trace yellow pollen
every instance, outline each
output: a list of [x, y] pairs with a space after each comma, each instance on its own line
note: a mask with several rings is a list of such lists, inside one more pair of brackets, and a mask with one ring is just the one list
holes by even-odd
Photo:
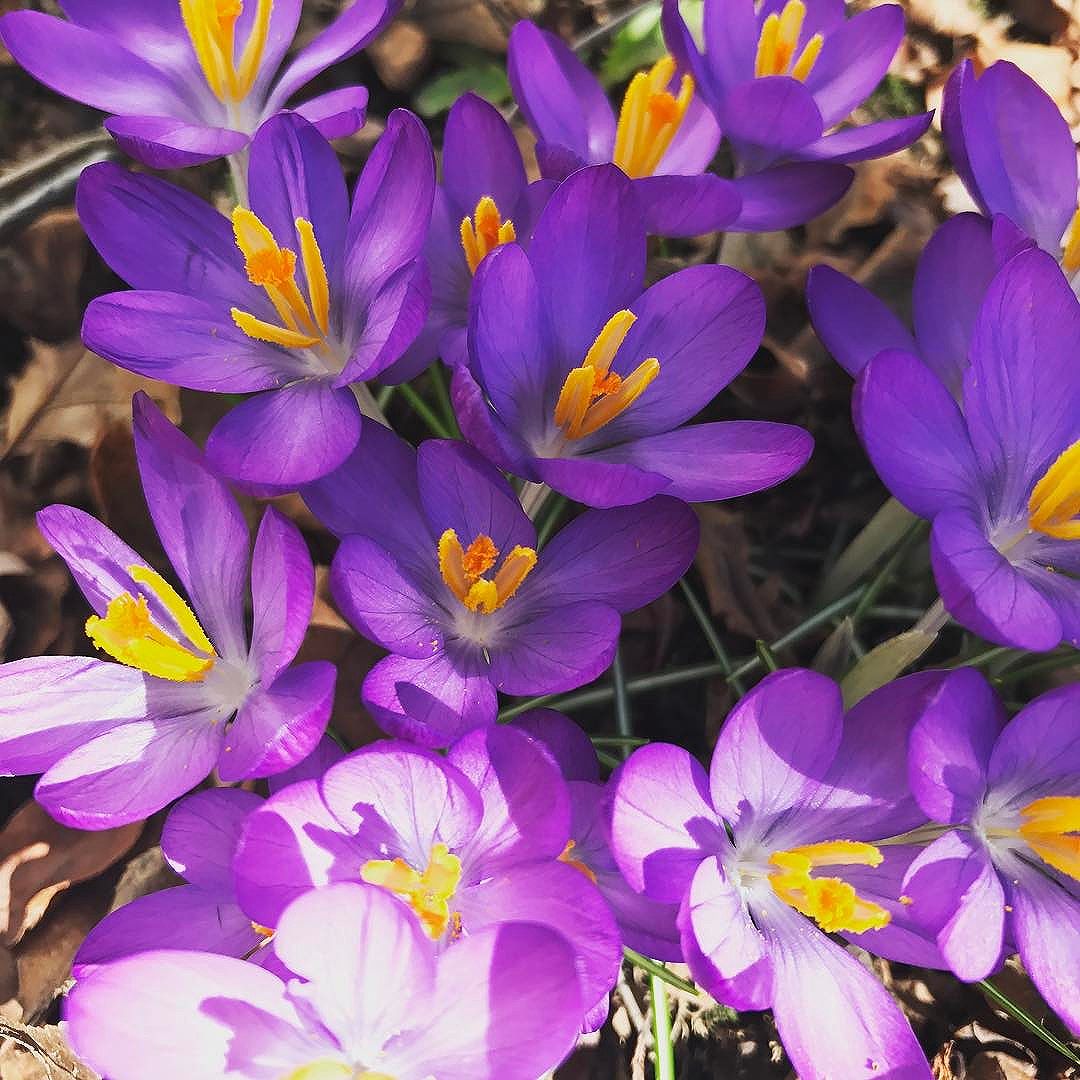
[[597, 876], [591, 868], [584, 862], [572, 856], [572, 852], [576, 846], [576, 842], [572, 839], [569, 839], [564, 850], [559, 856], [559, 860], [573, 867], [583, 874], [595, 885], [597, 881]]
[[296, 280], [297, 254], [290, 249], [281, 247], [267, 226], [249, 209], [238, 207], [231, 214], [236, 243], [244, 257], [246, 274], [251, 283], [263, 288], [281, 320], [280, 324], [271, 323], [236, 308], [230, 309], [234, 322], [247, 336], [288, 348], [306, 348], [325, 345], [329, 329], [330, 294], [326, 269], [311, 223], [304, 218], [296, 218], [295, 225], [300, 242], [300, 256], [310, 300], [304, 296]]
[[274, 935], [275, 931], [272, 929], [252, 921], [251, 925], [254, 932], [264, 938], [269, 938]]
[[500, 553], [489, 536], [481, 534], [472, 541], [467, 549], [463, 549], [455, 531], [449, 528], [441, 535], [438, 545], [438, 557], [440, 572], [445, 583], [468, 610], [489, 615], [503, 606], [514, 594], [535, 566], [538, 557], [534, 549], [517, 545], [507, 554], [492, 580], [482, 576], [495, 566]]
[[1062, 258], [1062, 266], [1066, 273], [1073, 274], [1080, 270], [1080, 209], [1077, 209], [1072, 218], [1067, 233]]
[[617, 125], [613, 162], [631, 178], [649, 177], [653, 174], [682, 124], [694, 92], [692, 76], [682, 75], [677, 97], [667, 89], [675, 74], [676, 64], [672, 56], [664, 56], [647, 72], [638, 72], [631, 81], [624, 96]]
[[871, 844], [847, 840], [836, 840], [802, 846], [771, 854], [770, 861], [777, 869], [770, 874], [770, 882], [776, 895], [790, 906], [816, 921], [826, 933], [841, 932], [859, 933], [882, 928], [890, 922], [891, 915], [884, 907], [859, 897], [853, 885], [838, 877], [812, 877], [814, 869], [825, 866], [860, 865], [875, 867], [881, 864], [883, 857], [879, 849]]
[[1080, 797], [1052, 796], [1036, 800], [1021, 810], [1022, 822], [1018, 831], [1031, 847], [1046, 863], [1075, 880], [1080, 881]]
[[806, 13], [806, 6], [803, 0], [788, 0], [780, 14], [772, 13], [764, 21], [759, 39], [755, 64], [755, 77], [787, 75], [800, 81], [805, 81], [814, 66], [823, 46], [822, 34], [812, 34], [796, 59], [796, 52], [802, 32]]
[[466, 217], [461, 221], [460, 232], [461, 242], [470, 272], [475, 273], [481, 261], [495, 248], [516, 239], [516, 232], [512, 220], [503, 220], [494, 200], [489, 196], [483, 196], [478, 202], [472, 218]]
[[328, 1059], [324, 1059], [301, 1067], [290, 1073], [284, 1080], [396, 1080], [388, 1074], [366, 1071], [357, 1074], [352, 1066]]
[[460, 882], [461, 872], [460, 859], [449, 851], [444, 843], [436, 843], [432, 847], [427, 868], [421, 874], [399, 857], [393, 860], [368, 860], [361, 869], [361, 878], [364, 882], [386, 888], [408, 902], [418, 916], [425, 930], [432, 939], [439, 940], [449, 927], [460, 934], [460, 914], [450, 912], [449, 904]]
[[592, 434], [630, 407], [660, 372], [660, 365], [656, 358], [647, 359], [624, 378], [610, 371], [611, 364], [637, 317], [628, 309], [614, 314], [605, 325], [589, 350], [582, 366], [572, 369], [566, 378], [555, 407], [554, 421], [568, 439], [576, 440]]
[[250, 32], [237, 64], [235, 33], [237, 23], [243, 11], [242, 0], [178, 0], [182, 17], [189, 38], [208, 85], [219, 100], [226, 103], [236, 103], [247, 97], [256, 81], [268, 38], [273, 0], [259, 0]]
[[104, 617], [90, 616], [85, 625], [86, 633], [96, 647], [120, 662], [156, 677], [177, 682], [202, 682], [216, 660], [212, 645], [190, 608], [173, 588], [160, 575], [146, 567], [132, 566], [127, 569], [131, 577], [153, 595], [171, 615], [194, 648], [188, 648], [154, 623], [146, 596], [124, 592], [109, 601]]
[[1077, 516], [1080, 512], [1080, 439], [1065, 450], [1054, 462], [1035, 486], [1029, 500], [1029, 524], [1031, 529], [1054, 538], [1068, 540], [1080, 539], [1080, 520]]

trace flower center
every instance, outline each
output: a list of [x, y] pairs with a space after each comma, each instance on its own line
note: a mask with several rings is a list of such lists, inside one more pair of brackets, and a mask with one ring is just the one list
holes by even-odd
[[295, 224], [300, 241], [301, 257], [309, 295], [307, 299], [296, 282], [296, 253], [279, 245], [266, 225], [249, 209], [238, 207], [231, 214], [236, 244], [244, 256], [246, 273], [252, 284], [263, 287], [283, 325], [275, 325], [236, 308], [230, 309], [234, 322], [247, 336], [288, 348], [326, 347], [329, 330], [330, 299], [327, 273], [311, 222], [297, 217]]
[[324, 1059], [301, 1067], [287, 1074], [282, 1080], [396, 1080], [391, 1075], [380, 1072], [362, 1071], [358, 1072], [351, 1066], [342, 1063]]
[[274, 0], [259, 0], [253, 23], [238, 64], [235, 59], [236, 44], [235, 37], [236, 25], [243, 11], [243, 0], [179, 0], [183, 22], [206, 81], [217, 98], [223, 102], [238, 102], [247, 96], [255, 83], [266, 45]]
[[178, 682], [202, 682], [217, 658], [212, 645], [191, 609], [169, 583], [149, 568], [136, 565], [126, 568], [131, 577], [153, 595], [172, 616], [194, 649], [189, 649], [153, 623], [145, 594], [135, 597], [126, 591], [110, 601], [104, 617], [92, 615], [85, 624], [86, 633], [95, 646], [120, 662], [156, 677]]
[[614, 314], [605, 325], [589, 350], [582, 366], [572, 369], [566, 378], [555, 407], [554, 416], [555, 424], [561, 428], [566, 438], [576, 440], [592, 434], [627, 409], [644, 391], [661, 370], [657, 358], [646, 359], [625, 379], [610, 370], [613, 360], [637, 317], [627, 309]]
[[824, 931], [860, 933], [884, 927], [890, 922], [891, 915], [884, 907], [859, 897], [853, 886], [840, 878], [832, 877], [817, 878], [812, 876], [815, 869], [824, 866], [861, 865], [877, 867], [884, 859], [879, 849], [871, 844], [846, 840], [835, 840], [802, 846], [771, 854], [770, 863], [778, 868], [770, 874], [770, 884], [779, 898], [803, 914], [814, 919]]
[[563, 851], [558, 858], [561, 861], [573, 867], [582, 873], [595, 885], [597, 881], [597, 876], [593, 870], [583, 861], [573, 857], [572, 853], [576, 847], [576, 843], [573, 839], [569, 839]]
[[1064, 271], [1069, 275], [1075, 274], [1080, 268], [1080, 207], [1074, 213], [1065, 235], [1061, 264]]
[[1038, 799], [1021, 810], [1021, 825], [1017, 831], [1043, 861], [1071, 878], [1080, 881], [1080, 797], [1057, 796]]
[[1029, 524], [1031, 529], [1058, 539], [1071, 540], [1080, 539], [1080, 521], [1077, 517], [1080, 512], [1080, 440], [1077, 440], [1058, 457], [1035, 486], [1029, 500]]
[[806, 13], [806, 6], [803, 0], [788, 0], [780, 14], [772, 13], [764, 20], [758, 43], [755, 66], [755, 77], [786, 75], [803, 82], [810, 73], [822, 49], [823, 37], [819, 32], [809, 38], [796, 60], [795, 55], [802, 32]]
[[483, 576], [496, 565], [500, 552], [489, 536], [480, 534], [464, 550], [454, 529], [448, 529], [441, 535], [438, 545], [438, 556], [440, 572], [445, 583], [469, 611], [490, 614], [503, 606], [514, 594], [537, 563], [537, 554], [534, 549], [518, 545], [511, 550], [492, 579]]
[[417, 914], [425, 930], [434, 941], [441, 938], [449, 926], [454, 937], [461, 934], [461, 921], [459, 913], [450, 913], [449, 902], [459, 885], [461, 874], [461, 860], [449, 851], [444, 843], [436, 843], [432, 847], [427, 867], [421, 874], [402, 859], [386, 860], [368, 860], [361, 869], [361, 878], [364, 882], [385, 888], [404, 899]]
[[494, 200], [489, 196], [484, 196], [478, 201], [473, 218], [466, 217], [462, 220], [460, 228], [461, 241], [470, 272], [474, 274], [483, 258], [497, 247], [515, 240], [516, 234], [513, 222], [509, 220], [504, 221]]
[[613, 162], [631, 178], [647, 177], [653, 174], [678, 131], [694, 93], [694, 84], [691, 76], [683, 74], [677, 98], [667, 89], [675, 73], [676, 65], [672, 56], [664, 56], [647, 72], [638, 72], [631, 81], [624, 96], [617, 125]]

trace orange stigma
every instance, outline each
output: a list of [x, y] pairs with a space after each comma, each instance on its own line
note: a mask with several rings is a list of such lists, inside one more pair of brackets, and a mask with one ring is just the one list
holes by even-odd
[[535, 549], [518, 545], [511, 550], [492, 580], [483, 576], [496, 565], [500, 552], [489, 536], [480, 534], [464, 550], [454, 529], [447, 529], [440, 538], [438, 545], [438, 557], [440, 570], [443, 580], [469, 611], [490, 614], [503, 606], [514, 594], [538, 562]]
[[555, 407], [554, 421], [568, 439], [576, 440], [592, 434], [630, 407], [661, 371], [657, 358], [646, 359], [625, 378], [610, 370], [615, 357], [636, 319], [632, 312], [624, 309], [611, 317], [593, 343], [582, 366], [572, 369], [566, 378]]
[[803, 0], [788, 0], [780, 14], [772, 13], [765, 20], [762, 26], [756, 55], [755, 76], [760, 77], [786, 75], [803, 82], [810, 73], [822, 49], [823, 37], [818, 33], [810, 37], [796, 59], [796, 54], [806, 15], [806, 6]]
[[1036, 800], [1021, 810], [1022, 821], [1018, 833], [1044, 862], [1075, 880], [1080, 881], [1080, 797], [1070, 796], [1052, 796]]
[[217, 98], [223, 102], [236, 103], [247, 97], [256, 81], [268, 38], [274, 0], [259, 0], [251, 28], [238, 64], [236, 60], [236, 25], [245, 8], [241, 0], [179, 0], [183, 23], [207, 83]]
[[891, 920], [891, 914], [880, 905], [859, 897], [851, 884], [838, 877], [814, 878], [813, 871], [821, 866], [850, 865], [878, 866], [884, 860], [880, 850], [871, 844], [846, 840], [837, 840], [801, 846], [772, 854], [770, 861], [778, 869], [770, 874], [770, 882], [776, 895], [787, 904], [814, 920], [827, 933], [841, 932], [860, 933], [885, 927]]
[[563, 851], [559, 856], [559, 860], [571, 866], [583, 874], [595, 885], [597, 881], [597, 876], [593, 870], [583, 861], [574, 857], [572, 853], [576, 847], [576, 843], [573, 839], [569, 839]]
[[474, 274], [485, 256], [497, 247], [515, 240], [516, 234], [513, 222], [509, 220], [504, 221], [494, 200], [489, 196], [483, 196], [478, 202], [472, 218], [466, 217], [462, 220], [460, 228], [461, 242], [470, 272]]
[[664, 56], [648, 72], [638, 72], [631, 81], [623, 99], [617, 126], [613, 162], [631, 178], [649, 177], [653, 174], [681, 126], [694, 92], [693, 78], [683, 74], [677, 98], [667, 89], [677, 70], [673, 57]]
[[361, 869], [361, 878], [364, 882], [385, 888], [404, 899], [418, 916], [425, 930], [434, 941], [440, 939], [449, 927], [460, 932], [460, 916], [450, 911], [449, 904], [460, 882], [461, 872], [461, 860], [442, 843], [435, 843], [431, 850], [427, 867], [420, 873], [399, 857], [393, 860], [368, 860]]

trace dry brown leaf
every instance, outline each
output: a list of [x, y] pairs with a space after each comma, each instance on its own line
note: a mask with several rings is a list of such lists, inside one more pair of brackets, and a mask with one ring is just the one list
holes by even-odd
[[98, 1075], [77, 1060], [58, 1027], [54, 1025], [29, 1027], [17, 1023], [1, 1022], [0, 1027], [0, 1076], [5, 1080], [99, 1080]]
[[425, 31], [414, 21], [404, 18], [399, 18], [369, 46], [367, 52], [382, 82], [390, 89], [396, 91], [407, 91], [414, 87], [427, 65], [430, 54], [429, 40]]
[[980, 34], [975, 55], [978, 64], [987, 67], [999, 60], [1006, 60], [1015, 64], [1028, 74], [1063, 110], [1069, 106], [1072, 89], [1071, 70], [1074, 58], [1068, 50], [1062, 47], [1012, 40], [992, 27]]
[[179, 393], [176, 388], [123, 371], [85, 348], [77, 338], [58, 346], [32, 341], [33, 354], [25, 369], [11, 384], [11, 401], [5, 423], [2, 457], [63, 441], [91, 448], [97, 442], [110, 422], [131, 417], [131, 397], [138, 390], [145, 390], [172, 420], [179, 421]]
[[108, 830], [89, 832], [67, 828], [55, 821], [36, 803], [31, 801], [24, 804], [8, 821], [0, 833], [0, 942], [9, 946], [16, 943], [39, 922], [55, 897], [75, 883], [91, 879], [107, 869], [131, 849], [142, 830], [142, 822]]

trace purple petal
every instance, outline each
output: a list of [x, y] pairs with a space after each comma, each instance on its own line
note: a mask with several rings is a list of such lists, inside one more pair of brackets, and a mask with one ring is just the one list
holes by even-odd
[[264, 392], [237, 405], [218, 422], [207, 441], [207, 455], [222, 472], [236, 481], [293, 488], [316, 480], [340, 466], [354, 449], [360, 437], [361, 413], [355, 397], [349, 389], [336, 389], [327, 380], [307, 379], [278, 390]]
[[171, 810], [163, 828], [161, 841], [162, 851], [170, 866], [190, 884], [216, 894], [222, 899], [231, 898], [233, 891], [232, 864], [243, 821], [264, 803], [260, 795], [243, 790], [218, 788], [194, 793], [181, 801]]
[[[487, 535], [505, 557], [515, 545], [536, 547], [535, 529], [508, 483], [497, 470], [470, 448], [457, 441], [445, 440], [428, 440], [418, 449], [418, 479], [421, 503], [434, 537], [439, 538], [445, 529], [454, 529], [464, 548], [480, 535]], [[432, 559], [437, 557], [433, 546]]]
[[216, 763], [222, 740], [220, 710], [206, 710], [161, 720], [152, 717], [119, 726], [80, 745], [47, 770], [35, 787], [35, 798], [57, 821], [75, 828], [99, 830], [143, 820], [201, 782]]
[[191, 885], [166, 889], [137, 898], [112, 912], [93, 928], [75, 956], [72, 975], [81, 982], [98, 966], [156, 949], [191, 950], [241, 958], [254, 951], [264, 940], [238, 906], [220, 893]]
[[975, 669], [963, 668], [947, 675], [912, 731], [910, 746], [909, 776], [912, 792], [925, 813], [934, 821], [953, 824], [971, 821], [987, 792], [987, 769], [994, 743], [1006, 721], [1004, 708], [983, 675]]
[[736, 87], [725, 96], [718, 118], [726, 137], [732, 144], [738, 156], [742, 172], [756, 174], [820, 138], [825, 126], [813, 96], [804, 84], [789, 76], [769, 76], [755, 79]]
[[491, 653], [490, 679], [495, 688], [503, 693], [517, 695], [535, 695], [564, 692], [582, 686], [598, 677], [610, 666], [615, 654], [621, 622], [618, 612], [602, 603], [590, 602], [566, 604], [560, 601], [554, 607], [539, 609], [526, 605], [523, 598], [517, 602], [524, 621], [507, 629], [504, 640]]
[[571, 805], [568, 791], [557, 764], [544, 748], [514, 728], [494, 727], [469, 733], [450, 748], [446, 759], [469, 779], [479, 794], [483, 804], [483, 819], [460, 853], [463, 860], [483, 861], [487, 866], [497, 861], [507, 865], [546, 858], [558, 858], [563, 852], [570, 837]]
[[680, 925], [685, 939], [693, 945], [686, 951], [693, 976], [718, 1001], [740, 1010], [758, 1010], [768, 1008], [773, 1001], [773, 978], [772, 965], [763, 938], [751, 919], [741, 892], [725, 875], [719, 858], [711, 857], [702, 862], [695, 872], [680, 912]]
[[[1016, 791], [1015, 801], [1022, 804], [1047, 792], [1043, 786], [1061, 788], [1066, 784], [1073, 786], [1080, 775], [1080, 729], [1068, 719], [1075, 715], [1077, 688], [1075, 684], [1049, 691], [1030, 703], [1015, 716], [1000, 735], [990, 757], [988, 773], [991, 788]], [[1027, 791], [1032, 793], [1030, 799], [1024, 797]]]
[[734, 182], [742, 199], [742, 209], [730, 231], [751, 232], [765, 232], [795, 227], [803, 224], [835, 205], [844, 195], [854, 179], [854, 172], [846, 166], [825, 162], [796, 162], [775, 166], [759, 172], [737, 178]]
[[492, 198], [504, 217], [512, 213], [527, 186], [527, 179], [519, 147], [510, 126], [495, 107], [475, 94], [467, 93], [457, 99], [447, 115], [443, 146], [443, 186], [453, 209], [462, 215], [472, 215], [479, 200], [485, 195]]
[[617, 311], [629, 307], [640, 292], [644, 277], [646, 240], [639, 204], [631, 181], [613, 164], [581, 169], [559, 187], [548, 202], [533, 233], [530, 256], [556, 350], [556, 365], [565, 364], [564, 370], [579, 365], [606, 322]]
[[250, 656], [264, 682], [269, 682], [291, 662], [298, 652], [307, 630], [314, 601], [315, 576], [310, 554], [298, 527], [270, 506], [265, 512], [256, 537], [252, 558], [251, 579], [253, 617]]
[[[670, 145], [663, 155], [656, 169], [656, 176], [667, 177], [675, 176], [696, 177], [708, 171], [720, 145], [722, 134], [714, 114], [699, 94], [694, 94]], [[721, 189], [714, 189], [718, 198]], [[737, 204], [733, 208], [732, 217], [737, 209]]]
[[893, 997], [867, 968], [820, 932], [806, 929], [801, 915], [776, 902], [784, 923], [772, 927], [771, 953], [774, 977], [773, 1011], [783, 1045], [797, 1073], [809, 1077], [843, 1076], [847, 1080], [875, 1080], [884, 1076], [897, 1080], [931, 1080], [927, 1058]]
[[665, 495], [692, 502], [712, 502], [752, 493], [775, 486], [799, 471], [810, 458], [814, 439], [803, 429], [792, 425], [752, 421], [728, 421], [688, 426], [661, 434], [633, 440], [597, 452], [587, 460], [632, 465], [647, 473], [668, 478], [672, 482], [662, 490]]
[[1073, 887], [1072, 893], [1036, 869], [1025, 867], [1020, 882], [1010, 890], [1012, 909], [1012, 932], [1025, 967], [1042, 996], [1059, 1015], [1074, 1035], [1080, 1034], [1080, 936], [1076, 932], [1080, 903]]
[[417, 659], [428, 658], [443, 648], [443, 634], [440, 619], [441, 612], [434, 601], [418, 586], [415, 579], [385, 549], [366, 537], [353, 535], [345, 538], [333, 559], [330, 583], [332, 593], [343, 615], [365, 636], [399, 655]]
[[859, 376], [853, 401], [854, 422], [874, 466], [890, 491], [911, 511], [928, 519], [940, 511], [958, 507], [973, 507], [978, 501], [980, 484], [975, 458], [959, 406], [946, 387], [913, 354], [888, 350], [871, 359]]
[[826, 264], [812, 267], [807, 279], [806, 298], [815, 332], [840, 365], [852, 376], [857, 376], [873, 357], [886, 349], [918, 354], [918, 349], [910, 332], [889, 308], [866, 288]]
[[334, 738], [327, 733], [320, 740], [313, 751], [299, 763], [284, 771], [268, 778], [267, 782], [271, 796], [292, 784], [307, 780], [320, 780], [328, 768], [344, 758], [345, 752]]
[[[251, 287], [245, 275], [243, 258], [234, 240], [228, 219], [196, 195], [154, 177], [132, 173], [113, 163], [103, 162], [86, 168], [78, 181], [76, 204], [81, 223], [105, 262], [129, 284], [138, 289], [185, 293], [207, 299], [213, 295], [237, 304]], [[147, 258], [148, 250], [154, 251], [154, 258]]]
[[831, 679], [811, 671], [794, 669], [770, 674], [741, 699], [729, 715], [716, 742], [710, 773], [711, 798], [716, 811], [733, 825], [748, 815], [757, 821], [790, 809], [805, 801], [828, 772], [836, 756], [843, 732], [843, 710], [839, 688]]
[[612, 849], [619, 866], [631, 887], [659, 902], [680, 903], [687, 894], [698, 866], [718, 847], [724, 830], [709, 800], [709, 782], [703, 766], [684, 749], [666, 744], [653, 744], [635, 751], [617, 774], [612, 805]]
[[144, 718], [148, 711], [148, 677], [136, 669], [84, 657], [49, 657], [22, 659], [0, 666], [0, 772], [6, 775], [29, 775], [44, 772], [76, 748], [124, 723]]
[[842, 121], [873, 92], [885, 75], [904, 36], [904, 15], [899, 5], [887, 4], [852, 16], [828, 34], [818, 58], [805, 81], [821, 113], [824, 128], [830, 128]]
[[379, 662], [366, 676], [362, 689], [362, 700], [380, 727], [389, 734], [408, 739], [424, 746], [444, 747], [471, 730], [494, 723], [497, 712], [497, 695], [489, 676], [476, 665], [456, 665], [445, 653], [440, 653], [428, 660], [415, 660], [393, 655]]
[[204, 163], [241, 151], [249, 142], [249, 135], [231, 129], [188, 122], [165, 116], [111, 116], [105, 122], [106, 128], [125, 152], [146, 166], [157, 169], [176, 169]]
[[[309, 374], [309, 364], [298, 354], [249, 338], [233, 323], [224, 305], [172, 292], [139, 292], [113, 293], [93, 300], [87, 309], [81, 331], [86, 346], [128, 371], [179, 386], [213, 392], [247, 393], [279, 387], [283, 382]], [[146, 341], [157, 342], [151, 356], [147, 354]]]
[[[718, 93], [726, 93], [736, 86], [754, 78], [754, 62], [760, 35], [760, 22], [764, 20], [765, 13], [756, 14], [753, 0], [733, 0], [725, 4], [710, 0], [705, 6], [703, 25], [707, 69]], [[816, 5], [808, 5], [807, 14], [812, 17]]]
[[269, 776], [282, 771], [300, 762], [314, 750], [325, 730], [333, 704], [336, 670], [332, 663], [313, 661], [288, 668], [272, 682], [249, 695], [226, 734], [218, 769], [221, 779], [228, 782]]
[[609, 160], [614, 144], [616, 124], [614, 113], [598, 80], [559, 37], [523, 19], [514, 26], [509, 39], [507, 69], [514, 96], [527, 122], [540, 141], [569, 149], [584, 159], [592, 162]]
[[133, 401], [135, 449], [146, 503], [163, 546], [215, 648], [229, 660], [247, 654], [244, 609], [248, 580], [249, 532], [241, 510], [224, 482], [212, 471], [203, 455], [192, 442], [167, 420], [147, 396], [140, 392]]
[[1062, 624], [1053, 608], [1035, 587], [990, 542], [978, 521], [966, 512], [958, 510], [942, 512], [935, 518], [931, 538], [931, 555], [935, 578], [947, 610], [960, 623], [989, 641], [1038, 652], [1051, 649], [1062, 640]]
[[728, 228], [737, 218], [741, 208], [741, 197], [734, 183], [711, 174], [699, 175], [658, 175], [633, 180], [634, 190], [639, 200], [649, 234], [670, 237], [691, 237]]
[[1001, 882], [983, 843], [965, 833], [952, 831], [937, 839], [912, 862], [903, 886], [909, 898], [912, 916], [929, 931], [936, 933], [938, 944], [948, 965], [959, 978], [971, 982], [985, 978], [997, 970], [1002, 961], [1006, 904]]
[[886, 156], [908, 147], [927, 131], [933, 118], [932, 111], [912, 116], [889, 119], [843, 129], [824, 136], [800, 149], [797, 156], [803, 160], [851, 164]]
[[523, 714], [512, 722], [512, 726], [525, 732], [543, 745], [558, 763], [564, 779], [568, 781], [595, 782], [600, 780], [599, 762], [591, 741], [580, 726], [563, 714], [551, 709], [534, 709]]
[[369, 93], [366, 87], [357, 85], [344, 87], [319, 95], [294, 106], [293, 111], [311, 123], [325, 139], [345, 138], [357, 132], [366, 122]]
[[[542, 588], [544, 601], [557, 605], [588, 601], [606, 604], [621, 612], [629, 612], [647, 604], [671, 588], [691, 564], [697, 548], [699, 528], [695, 513], [679, 501], [661, 496], [632, 507], [583, 513], [557, 534], [543, 550], [537, 574], [544, 578], [534, 586], [538, 596]], [[518, 597], [528, 596], [531, 591], [527, 581]]]
[[585, 457], [558, 459], [537, 458], [531, 460], [531, 472], [541, 481], [556, 491], [575, 501], [591, 507], [604, 509], [639, 504], [671, 486], [671, 480], [657, 473], [647, 472], [633, 465], [603, 461], [595, 454]]

